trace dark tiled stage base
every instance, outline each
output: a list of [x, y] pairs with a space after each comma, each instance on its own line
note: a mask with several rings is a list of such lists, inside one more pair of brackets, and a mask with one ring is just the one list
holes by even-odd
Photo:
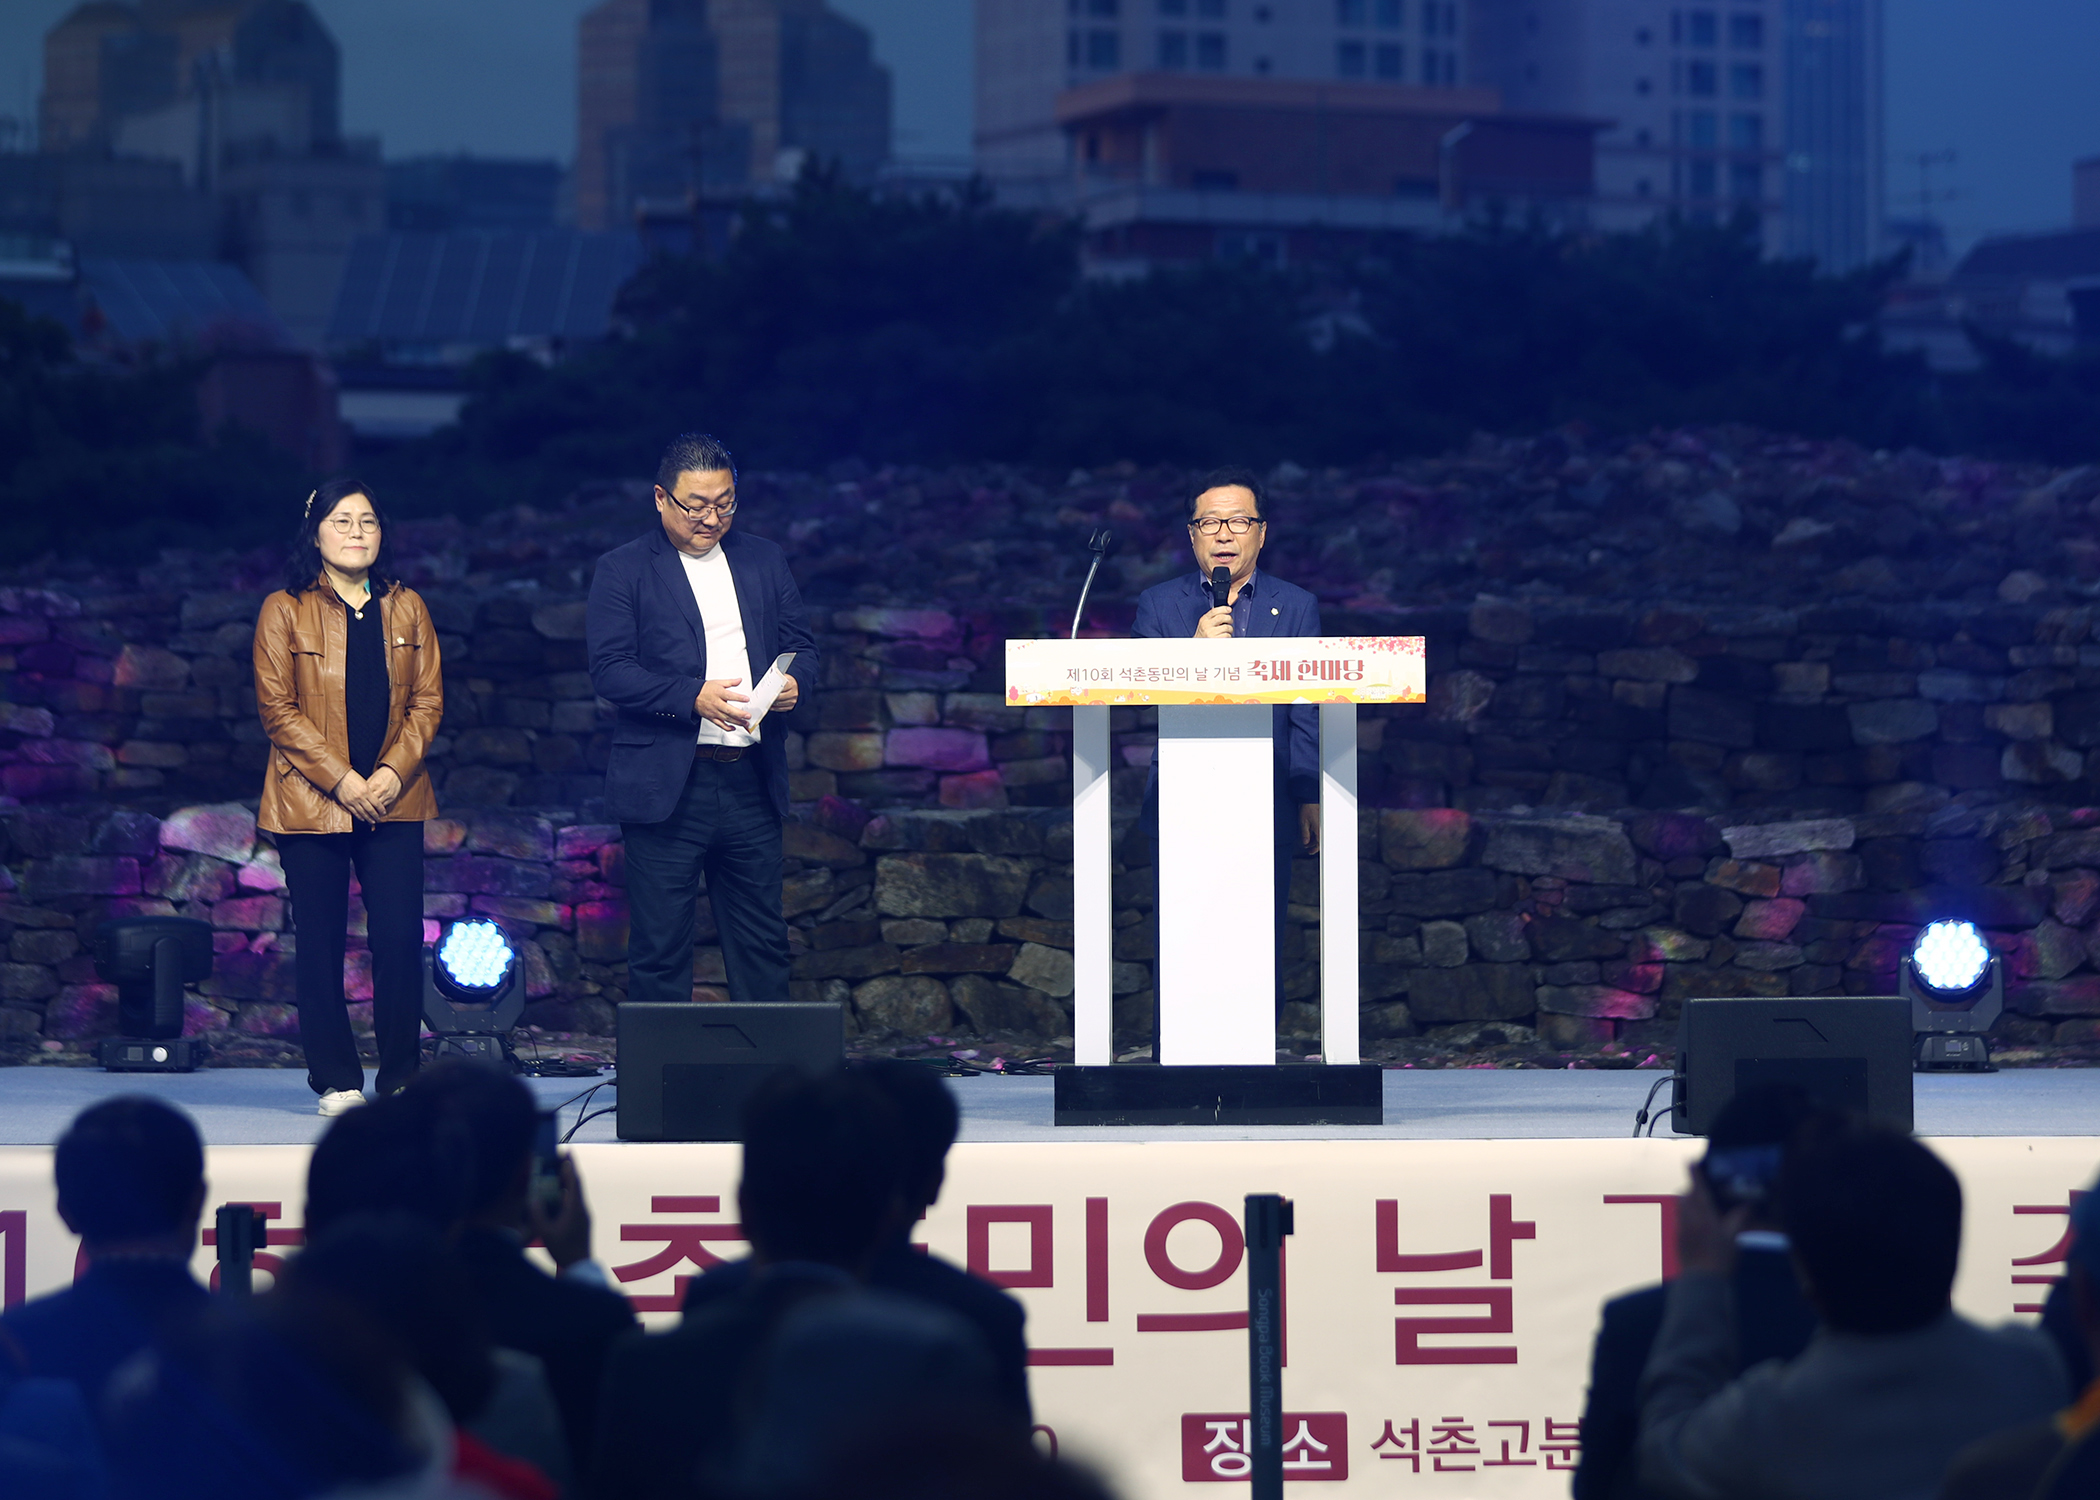
[[1055, 1070], [1054, 1123], [1060, 1126], [1233, 1126], [1383, 1125], [1382, 1069], [1375, 1065], [1170, 1066], [1129, 1064], [1063, 1067]]

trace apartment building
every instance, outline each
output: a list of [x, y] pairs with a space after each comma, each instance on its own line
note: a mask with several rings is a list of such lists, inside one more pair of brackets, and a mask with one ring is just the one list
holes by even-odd
[[1203, 77], [1458, 87], [1468, 81], [1467, 0], [976, 0], [976, 155], [979, 169], [998, 182], [1058, 177], [1070, 161], [1066, 134], [1057, 119], [1057, 98], [1067, 91], [1123, 74], [1154, 73]]
[[1474, 81], [1498, 89], [1511, 109], [1574, 113], [1611, 121], [1598, 140], [1596, 217], [1601, 228], [1631, 228], [1670, 212], [1698, 221], [1752, 214], [1771, 253], [1814, 257], [1826, 270], [1847, 270], [1877, 255], [1882, 241], [1882, 18], [1879, 0], [1471, 0], [1469, 51]]

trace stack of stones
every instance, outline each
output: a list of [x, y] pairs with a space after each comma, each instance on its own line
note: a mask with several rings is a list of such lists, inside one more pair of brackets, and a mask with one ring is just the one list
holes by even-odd
[[[1524, 1057], [1600, 1050], [1666, 1051], [1681, 1002], [1694, 996], [1892, 993], [1900, 957], [1925, 920], [1960, 913], [1980, 922], [2007, 964], [2009, 1012], [1995, 1035], [2008, 1057], [2091, 1056], [2100, 1044], [2100, 812], [1955, 802], [1940, 807], [1823, 818], [1715, 819], [1678, 811], [1598, 815], [1422, 809], [1366, 810], [1360, 830], [1362, 1024], [1372, 1057], [1434, 1060], [1483, 1049]], [[864, 1046], [992, 1045], [1014, 1053], [1070, 1055], [1073, 977], [1071, 822], [1058, 810], [868, 812], [829, 798], [786, 830], [794, 996], [842, 1001]], [[148, 813], [20, 808], [7, 813], [0, 905], [0, 1035], [14, 1054], [72, 1055], [115, 1027], [114, 999], [83, 947], [104, 918], [151, 913], [194, 916], [214, 926], [218, 965], [190, 1009], [190, 1028], [234, 1056], [263, 1056], [292, 1029], [292, 954], [280, 870], [242, 803]], [[626, 911], [618, 827], [510, 810], [489, 810], [427, 824], [426, 931], [468, 913], [498, 919], [521, 945], [529, 1024], [565, 1036], [606, 1036], [625, 988]], [[1150, 868], [1114, 866], [1116, 1033], [1126, 1048], [1149, 1042], [1155, 932]], [[1294, 873], [1286, 941], [1287, 1034], [1317, 1036], [1317, 865], [1302, 860]], [[721, 951], [703, 898], [694, 997], [724, 999]], [[349, 993], [369, 999], [361, 910], [353, 904]]]

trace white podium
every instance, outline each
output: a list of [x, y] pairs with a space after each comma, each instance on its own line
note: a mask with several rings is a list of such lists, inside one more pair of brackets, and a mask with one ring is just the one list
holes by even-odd
[[[1204, 640], [1009, 641], [1007, 703], [1073, 709], [1075, 953], [1075, 1069], [1059, 1070], [1060, 1123], [1362, 1123], [1363, 1078], [1345, 1107], [1340, 1072], [1359, 1064], [1356, 704], [1422, 702], [1425, 684], [1423, 641], [1413, 636]], [[1327, 1068], [1275, 1069], [1273, 719], [1276, 705], [1311, 705], [1319, 710], [1321, 785], [1321, 1056]], [[1158, 707], [1159, 1034], [1155, 1040], [1156, 1069], [1112, 1068], [1111, 708]], [[1281, 1098], [1278, 1089], [1323, 1095], [1303, 1109]]]

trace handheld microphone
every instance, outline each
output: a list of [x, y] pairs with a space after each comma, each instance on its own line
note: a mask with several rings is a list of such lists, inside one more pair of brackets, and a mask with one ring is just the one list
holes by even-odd
[[1221, 565], [1213, 569], [1211, 575], [1211, 585], [1214, 608], [1229, 605], [1231, 582], [1230, 569]]

